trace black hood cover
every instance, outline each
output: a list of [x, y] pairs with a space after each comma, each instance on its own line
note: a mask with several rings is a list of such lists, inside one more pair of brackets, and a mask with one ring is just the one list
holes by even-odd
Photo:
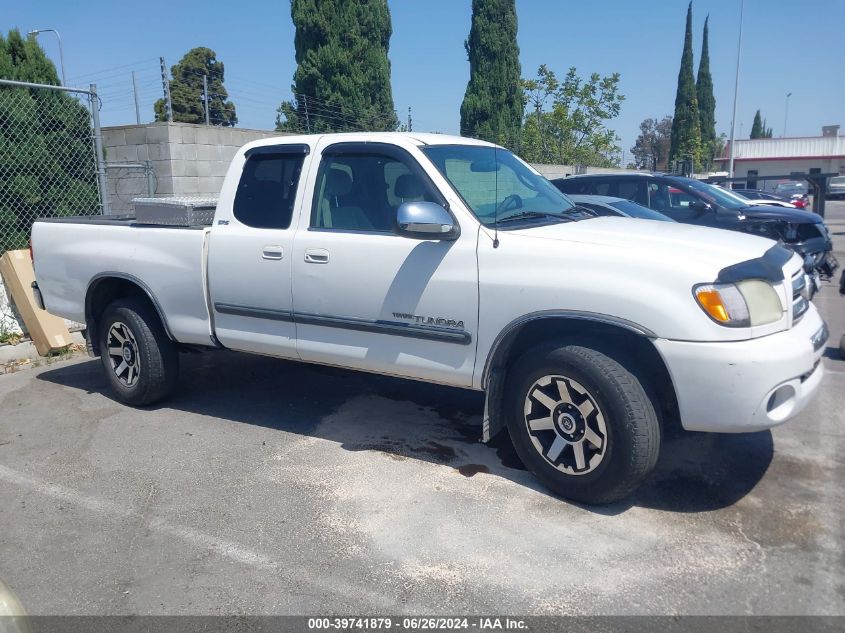
[[718, 273], [717, 283], [734, 283], [749, 279], [764, 279], [773, 283], [784, 281], [783, 265], [791, 259], [794, 252], [776, 243], [760, 257], [748, 260], [724, 268]]
[[771, 205], [757, 205], [744, 208], [738, 211], [749, 219], [754, 220], [777, 221], [783, 221], [796, 224], [811, 223], [817, 223], [822, 222], [822, 218], [818, 214], [811, 212], [795, 208], [780, 207]]

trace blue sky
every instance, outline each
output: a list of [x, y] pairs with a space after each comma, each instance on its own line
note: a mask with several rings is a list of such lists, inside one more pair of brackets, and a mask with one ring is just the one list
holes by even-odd
[[[232, 2], [202, 1], [142, 2], [32, 0], [4, 5], [2, 29], [56, 28], [62, 34], [68, 82], [78, 85], [96, 81], [103, 99], [103, 125], [135, 123], [129, 70], [136, 70], [140, 89], [142, 121], [152, 119], [152, 102], [159, 96], [158, 57], [163, 55], [170, 66], [190, 48], [202, 45], [214, 49], [226, 68], [226, 85], [237, 108], [240, 127], [272, 128], [277, 102], [289, 97], [294, 70], [293, 29], [288, 0]], [[672, 114], [683, 36], [686, 0], [604, 0], [596, 3], [571, 0], [517, 0], [522, 70], [526, 78], [543, 62], [562, 76], [571, 65], [581, 74], [621, 72], [621, 91], [626, 97], [620, 117], [611, 123], [627, 155], [644, 118]], [[845, 77], [842, 36], [845, 13], [844, 0], [746, 0], [741, 81], [737, 117], [737, 136], [748, 136], [755, 109], [760, 108], [777, 137], [783, 134], [786, 94], [790, 92], [788, 136], [818, 135], [823, 124], [845, 124]], [[458, 132], [459, 110], [469, 73], [463, 42], [470, 28], [471, 0], [389, 0], [393, 23], [390, 54], [395, 105], [402, 121], [412, 106], [415, 131]], [[704, 17], [710, 15], [711, 66], [717, 103], [717, 131], [729, 133], [738, 30], [739, 0], [696, 0], [693, 5], [695, 60], [697, 70]], [[48, 54], [58, 63], [56, 38], [50, 33], [38, 37]]]

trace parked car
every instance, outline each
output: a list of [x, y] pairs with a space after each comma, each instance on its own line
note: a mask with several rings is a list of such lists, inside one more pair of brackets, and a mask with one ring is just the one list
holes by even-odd
[[766, 205], [779, 206], [787, 208], [804, 208], [805, 204], [803, 200], [797, 199], [794, 201], [787, 197], [760, 190], [752, 189], [726, 189], [726, 190], [747, 200], [747, 204], [756, 205]]
[[845, 198], [845, 176], [834, 176], [829, 179], [828, 184], [827, 197], [831, 199], [841, 198]]
[[805, 208], [809, 203], [809, 191], [806, 183], [799, 181], [777, 183], [775, 187], [774, 193], [788, 198], [793, 201], [801, 201], [804, 205], [800, 208]]
[[608, 196], [569, 195], [570, 199], [580, 207], [586, 208], [599, 216], [615, 216], [673, 222], [674, 220], [665, 215], [629, 200]]
[[799, 254], [805, 261], [809, 272], [822, 278], [831, 278], [839, 264], [832, 253], [832, 242], [829, 231], [819, 215], [803, 210], [751, 204], [717, 187], [691, 178], [651, 173], [604, 173], [572, 176], [553, 180], [553, 184], [568, 195], [608, 195], [628, 199], [662, 213], [679, 222], [732, 230], [764, 236], [779, 241]]
[[563, 496], [591, 503], [606, 503], [628, 495], [655, 468], [661, 444], [661, 423], [696, 431], [747, 432], [779, 425], [800, 412], [817, 392], [824, 370], [820, 360], [828, 333], [817, 309], [804, 297], [802, 259], [773, 241], [757, 236], [665, 222], [641, 222], [584, 213], [532, 168], [505, 149], [485, 142], [436, 134], [359, 133], [277, 137], [249, 143], [236, 154], [224, 181], [212, 220], [188, 209], [171, 215], [152, 205], [137, 208], [138, 216], [40, 219], [33, 225], [34, 295], [50, 312], [85, 323], [89, 352], [99, 358], [115, 398], [130, 405], [148, 405], [167, 397], [178, 384], [179, 351], [223, 348], [485, 391], [484, 440], [507, 428], [519, 456], [544, 485]]

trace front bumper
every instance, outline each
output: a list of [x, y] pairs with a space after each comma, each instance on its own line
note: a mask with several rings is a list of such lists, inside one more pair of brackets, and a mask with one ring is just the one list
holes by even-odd
[[694, 431], [737, 433], [756, 431], [773, 427], [785, 422], [803, 410], [818, 390], [824, 371], [821, 359], [828, 336], [827, 327], [812, 304], [798, 324], [789, 330], [751, 340], [735, 342], [692, 342], [657, 339], [655, 345], [665, 361], [674, 384], [683, 428]]

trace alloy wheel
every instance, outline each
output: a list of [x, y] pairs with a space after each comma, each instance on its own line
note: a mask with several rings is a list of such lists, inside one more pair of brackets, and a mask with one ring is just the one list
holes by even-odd
[[114, 322], [109, 330], [107, 343], [109, 359], [113, 370], [119, 381], [126, 387], [131, 387], [136, 384], [140, 376], [140, 362], [137, 342], [130, 328], [121, 322]]
[[607, 453], [608, 437], [604, 416], [592, 394], [582, 385], [569, 377], [558, 375], [547, 375], [535, 381], [528, 390], [524, 405], [524, 420], [533, 446], [549, 465], [568, 475], [582, 475], [595, 471]]

